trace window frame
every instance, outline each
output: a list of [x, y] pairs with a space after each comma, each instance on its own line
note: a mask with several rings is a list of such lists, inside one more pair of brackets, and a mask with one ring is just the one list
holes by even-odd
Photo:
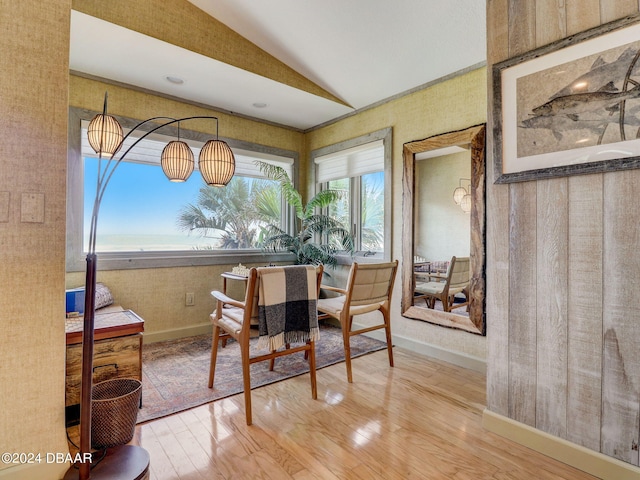
[[[228, 264], [290, 261], [294, 256], [288, 253], [264, 253], [259, 249], [248, 249], [244, 250], [193, 250], [122, 252], [99, 252], [98, 257], [100, 270], [115, 270]], [[66, 272], [84, 271], [86, 267], [86, 254], [83, 250], [84, 194], [84, 176], [81, 144], [82, 120], [90, 120], [99, 112], [73, 107], [69, 107], [68, 138], [66, 237]], [[293, 159], [293, 182], [297, 184], [299, 163], [299, 152], [277, 148], [219, 136], [233, 148], [265, 155], [274, 155]], [[204, 142], [212, 135], [180, 128], [180, 138]], [[124, 128], [133, 128], [140, 121], [125, 117], [115, 116]], [[284, 224], [290, 227], [292, 213], [290, 208], [285, 208]], [[164, 134], [177, 137], [177, 127], [170, 126], [163, 129]]]
[[[392, 127], [388, 127], [354, 138], [310, 151], [310, 173], [314, 190], [314, 194], [320, 191], [324, 185], [316, 181], [317, 175], [317, 168], [316, 159], [323, 156], [338, 153], [345, 150], [366, 144], [382, 140], [384, 152], [384, 165], [383, 169], [384, 175], [384, 233], [383, 252], [364, 257], [364, 251], [356, 251], [353, 258], [358, 257], [358, 261], [376, 260], [391, 261], [392, 249]], [[356, 195], [360, 199], [361, 181], [361, 176], [350, 178], [350, 196], [352, 200]], [[361, 230], [361, 222], [360, 213], [361, 205], [359, 199], [357, 205], [351, 200], [350, 205], [351, 218], [357, 220], [359, 233]], [[352, 258], [346, 254], [339, 254], [338, 263], [347, 265], [352, 263]], [[350, 230], [352, 225], [348, 226]]]

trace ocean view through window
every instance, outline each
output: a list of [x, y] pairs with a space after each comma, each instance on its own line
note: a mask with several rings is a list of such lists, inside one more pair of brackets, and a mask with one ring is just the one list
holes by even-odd
[[[168, 182], [159, 165], [123, 162], [111, 180], [110, 191], [105, 194], [101, 206], [96, 247], [97, 252], [164, 251], [234, 249], [258, 249], [263, 227], [271, 222], [282, 223], [282, 200], [275, 181], [250, 177], [235, 176], [227, 187], [208, 187], [199, 176], [193, 175], [184, 183]], [[86, 157], [84, 163], [84, 246], [87, 241], [94, 187], [98, 162], [96, 158]]]

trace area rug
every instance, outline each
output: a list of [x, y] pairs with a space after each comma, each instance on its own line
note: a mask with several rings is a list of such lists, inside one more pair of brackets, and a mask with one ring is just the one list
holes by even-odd
[[[208, 380], [211, 346], [211, 335], [207, 334], [174, 340], [149, 344], [143, 346], [143, 378], [142, 407], [138, 412], [137, 423], [142, 423], [188, 409], [242, 392], [242, 370], [238, 343], [229, 339], [225, 348], [219, 348], [214, 389], [208, 389]], [[261, 362], [251, 365], [251, 386], [255, 388], [309, 372], [308, 364], [302, 353], [277, 358], [274, 371], [268, 371], [269, 361]], [[316, 344], [316, 365], [318, 369], [344, 361], [344, 354], [341, 330], [337, 327], [322, 325], [320, 339]], [[351, 339], [352, 358], [368, 353], [386, 348], [386, 343], [358, 334]], [[255, 347], [257, 338], [252, 341], [252, 352]]]

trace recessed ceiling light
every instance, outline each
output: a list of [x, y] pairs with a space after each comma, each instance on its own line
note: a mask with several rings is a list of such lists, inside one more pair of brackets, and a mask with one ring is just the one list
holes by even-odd
[[266, 103], [260, 102], [256, 102], [251, 105], [256, 108], [266, 108], [268, 105]]
[[167, 81], [171, 83], [176, 85], [180, 85], [184, 83], [184, 81], [182, 78], [172, 75], [167, 75], [165, 78]]

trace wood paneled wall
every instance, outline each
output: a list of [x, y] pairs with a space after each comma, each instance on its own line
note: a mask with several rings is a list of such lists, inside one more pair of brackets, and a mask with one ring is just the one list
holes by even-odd
[[[640, 210], [637, 205], [640, 194], [640, 169], [599, 174], [584, 175], [503, 185], [487, 184], [487, 321], [488, 343], [487, 400], [489, 410], [553, 435], [638, 466], [638, 443], [640, 431], [640, 311], [637, 302], [640, 283]], [[487, 0], [488, 66], [588, 29], [639, 12], [639, 0]], [[488, 135], [488, 179], [495, 178], [492, 162], [493, 137]], [[493, 129], [491, 87], [489, 83], [489, 133]]]

